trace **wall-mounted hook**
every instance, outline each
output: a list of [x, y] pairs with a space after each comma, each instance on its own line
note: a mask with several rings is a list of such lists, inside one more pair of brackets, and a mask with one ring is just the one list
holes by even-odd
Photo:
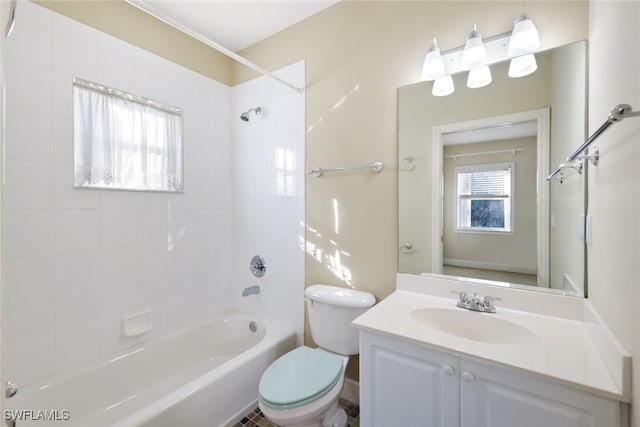
[[416, 168], [416, 162], [414, 157], [412, 156], [408, 156], [401, 159], [400, 164], [400, 170], [406, 171], [410, 171]]

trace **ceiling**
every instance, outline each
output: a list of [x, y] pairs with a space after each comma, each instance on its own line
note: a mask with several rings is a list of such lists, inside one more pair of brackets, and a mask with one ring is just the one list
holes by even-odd
[[139, 5], [153, 9], [162, 17], [166, 17], [186, 27], [235, 52], [247, 47], [315, 14], [337, 3], [340, 0], [290, 0], [284, 1], [262, 0], [255, 1], [243, 0], [135, 0]]

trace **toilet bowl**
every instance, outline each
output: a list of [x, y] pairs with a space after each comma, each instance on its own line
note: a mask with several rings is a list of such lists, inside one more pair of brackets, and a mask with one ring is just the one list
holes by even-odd
[[347, 415], [338, 400], [344, 384], [345, 371], [349, 356], [358, 353], [358, 335], [350, 323], [375, 303], [375, 298], [370, 293], [323, 285], [312, 285], [304, 292], [308, 302], [309, 320], [313, 339], [321, 348], [314, 349], [305, 346], [299, 347], [284, 355], [272, 363], [263, 374], [259, 387], [259, 406], [265, 416], [276, 425], [284, 427], [347, 427]]

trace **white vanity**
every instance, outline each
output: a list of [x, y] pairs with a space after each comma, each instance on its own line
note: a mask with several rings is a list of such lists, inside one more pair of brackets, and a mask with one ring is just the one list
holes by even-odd
[[[470, 283], [435, 276], [429, 277], [398, 274], [397, 291], [353, 322], [360, 331], [360, 412], [362, 427], [455, 427], [625, 427], [628, 423], [628, 403], [630, 399], [630, 358], [599, 319], [588, 300]], [[493, 314], [470, 311], [456, 307], [457, 296], [451, 294], [452, 290], [496, 297], [497, 312]]]

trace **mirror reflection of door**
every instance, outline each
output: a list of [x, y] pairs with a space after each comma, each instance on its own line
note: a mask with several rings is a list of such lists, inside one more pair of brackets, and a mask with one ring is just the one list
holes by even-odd
[[[537, 264], [536, 185], [536, 122], [528, 122], [450, 133], [442, 135], [443, 149], [443, 273], [448, 275], [539, 286]], [[540, 284], [548, 282], [541, 279]]]

